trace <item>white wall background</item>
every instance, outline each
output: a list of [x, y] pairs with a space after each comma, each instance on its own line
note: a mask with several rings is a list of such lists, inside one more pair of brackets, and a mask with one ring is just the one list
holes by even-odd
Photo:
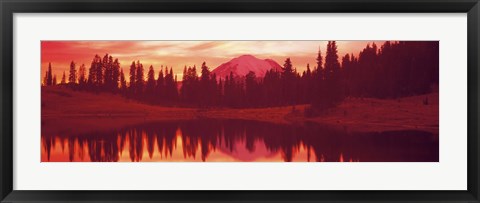
[[[213, 189], [217, 190], [244, 189], [260, 190], [264, 189], [321, 190], [465, 190], [467, 182], [467, 21], [466, 14], [14, 14], [14, 190], [80, 190], [84, 189], [101, 190], [111, 189], [126, 190], [150, 190]], [[440, 40], [440, 163], [435, 163], [40, 163], [40, 40]]]

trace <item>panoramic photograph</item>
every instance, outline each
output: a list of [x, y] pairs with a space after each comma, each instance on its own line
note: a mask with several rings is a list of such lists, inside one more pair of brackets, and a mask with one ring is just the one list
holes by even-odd
[[439, 41], [120, 41], [92, 40], [88, 41], [41, 41], [41, 79], [41, 162], [439, 162]]

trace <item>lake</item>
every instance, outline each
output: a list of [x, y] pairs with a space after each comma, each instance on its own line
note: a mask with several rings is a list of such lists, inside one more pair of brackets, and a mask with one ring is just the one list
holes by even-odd
[[376, 132], [351, 132], [346, 129], [310, 123], [292, 125], [240, 120], [227, 120], [200, 119], [196, 120], [160, 122], [152, 122], [136, 125], [120, 127], [115, 130], [101, 130], [84, 133], [61, 132], [54, 134], [44, 134], [52, 129], [45, 130], [42, 128], [55, 128], [55, 125], [42, 125], [41, 150], [41, 162], [48, 162], [219, 162], [439, 162], [439, 143], [438, 134], [416, 130]]

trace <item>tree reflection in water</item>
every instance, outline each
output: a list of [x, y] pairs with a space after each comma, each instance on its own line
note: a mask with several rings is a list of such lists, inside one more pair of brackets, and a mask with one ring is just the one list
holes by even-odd
[[77, 134], [42, 135], [42, 161], [66, 162], [71, 161], [102, 162], [179, 161], [283, 161], [287, 162], [294, 161], [338, 162], [343, 161], [379, 162], [437, 162], [439, 158], [439, 149], [438, 136], [428, 132], [416, 131], [400, 131], [357, 133], [311, 123], [307, 123], [300, 125], [285, 125], [243, 120], [220, 120], [200, 119], [185, 121], [148, 123], [121, 128], [114, 131]]

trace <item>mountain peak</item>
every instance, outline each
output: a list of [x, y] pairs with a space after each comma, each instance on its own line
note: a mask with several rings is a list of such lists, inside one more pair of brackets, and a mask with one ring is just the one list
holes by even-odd
[[254, 56], [249, 54], [243, 54], [245, 55], [241, 55], [238, 57], [235, 58], [252, 58], [259, 59]]
[[266, 72], [271, 69], [274, 69], [280, 71], [281, 67], [277, 62], [271, 59], [260, 59], [254, 56], [249, 54], [245, 54], [238, 57], [234, 58], [227, 62], [222, 64], [213, 70], [212, 73], [216, 73], [217, 77], [224, 78], [230, 75], [230, 71], [237, 77], [241, 77], [247, 75], [251, 70], [255, 73], [257, 77], [264, 77]]

